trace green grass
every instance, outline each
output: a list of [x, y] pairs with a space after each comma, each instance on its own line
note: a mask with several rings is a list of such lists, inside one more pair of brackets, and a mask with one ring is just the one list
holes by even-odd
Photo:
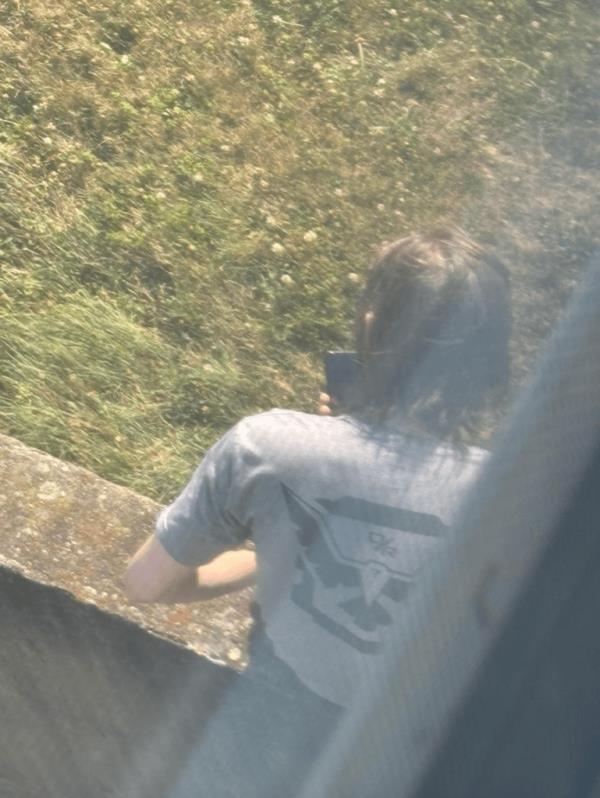
[[378, 242], [439, 221], [461, 221], [463, 209], [484, 191], [489, 148], [523, 128], [540, 123], [561, 125], [575, 87], [584, 82], [599, 32], [595, 9], [583, 0], [449, 0], [388, 3], [378, 0], [280, 1], [86, 0], [4, 0], [0, 13], [0, 428], [6, 433], [158, 499], [172, 496], [206, 447], [240, 416], [276, 405], [312, 409], [320, 378], [320, 353], [348, 341], [357, 280]]

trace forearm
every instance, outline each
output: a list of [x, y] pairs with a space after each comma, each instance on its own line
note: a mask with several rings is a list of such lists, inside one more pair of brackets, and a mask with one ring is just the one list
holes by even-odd
[[163, 593], [158, 600], [161, 603], [187, 603], [210, 599], [245, 588], [253, 584], [255, 580], [256, 564], [256, 559], [254, 551], [246, 549], [223, 552], [212, 561], [190, 572], [186, 578]]

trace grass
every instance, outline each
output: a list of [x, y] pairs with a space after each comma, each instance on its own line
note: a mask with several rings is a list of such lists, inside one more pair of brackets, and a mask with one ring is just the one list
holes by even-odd
[[[0, 19], [0, 430], [162, 501], [176, 491], [205, 449], [239, 416], [276, 405], [312, 409], [320, 380], [320, 353], [348, 342], [352, 309], [364, 267], [378, 242], [439, 221], [462, 221], [464, 209], [485, 193], [491, 152], [508, 137], [541, 124], [559, 129], [572, 110], [574, 93], [586, 82], [599, 34], [594, 5], [583, 0], [441, 0], [437, 3], [330, 0], [217, 0], [200, 4], [175, 0], [54, 0], [3, 0]], [[490, 233], [482, 217], [477, 232]]]

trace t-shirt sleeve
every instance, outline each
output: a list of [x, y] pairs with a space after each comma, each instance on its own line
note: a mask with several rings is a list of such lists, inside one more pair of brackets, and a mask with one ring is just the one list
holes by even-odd
[[249, 537], [250, 529], [241, 522], [242, 512], [240, 504], [243, 500], [244, 464], [238, 441], [238, 425], [235, 426], [208, 451], [181, 494], [159, 514], [156, 526], [156, 535], [168, 553], [181, 564], [195, 566], [208, 562], [223, 551], [236, 547]]

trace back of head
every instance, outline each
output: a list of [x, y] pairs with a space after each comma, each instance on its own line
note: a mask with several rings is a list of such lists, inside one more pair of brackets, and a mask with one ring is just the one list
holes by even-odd
[[357, 347], [362, 367], [354, 410], [383, 420], [391, 414], [400, 414], [419, 427], [440, 437], [460, 438], [476, 429], [479, 414], [506, 389], [508, 382], [510, 323], [509, 278], [503, 265], [474, 242], [461, 229], [449, 228], [426, 234], [414, 234], [386, 246], [369, 270], [366, 285], [357, 307]]

